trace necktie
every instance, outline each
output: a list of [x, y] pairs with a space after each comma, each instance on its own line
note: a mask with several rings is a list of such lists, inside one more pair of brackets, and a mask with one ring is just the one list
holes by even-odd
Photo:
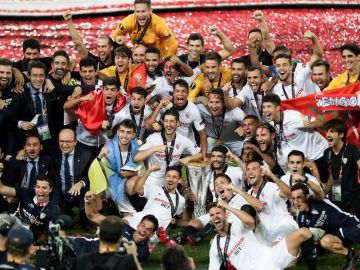
[[34, 93], [35, 97], [35, 114], [40, 114], [41, 116], [42, 112], [42, 107], [41, 100], [39, 96], [40, 93], [38, 92], [36, 92]]
[[36, 179], [36, 161], [30, 161], [31, 165], [32, 163], [32, 167], [31, 169], [28, 183], [27, 187], [28, 189], [32, 189], [34, 187]]
[[70, 168], [69, 161], [68, 162], [69, 155], [63, 155], [65, 156], [64, 167], [65, 186], [65, 192], [68, 192], [70, 189], [72, 185], [72, 181], [70, 172]]

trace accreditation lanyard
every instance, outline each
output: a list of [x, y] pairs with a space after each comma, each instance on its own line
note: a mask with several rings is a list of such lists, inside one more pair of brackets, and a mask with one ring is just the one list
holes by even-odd
[[[147, 31], [152, 18], [151, 15], [150, 17], [147, 21], [142, 32], [141, 33], [138, 39], [135, 40], [136, 45], [137, 44], [140, 44], [146, 33], [146, 31]], [[140, 31], [140, 27], [139, 25], [139, 29]]]
[[[295, 88], [294, 75], [294, 71], [292, 74], [292, 80], [291, 84], [292, 96], [291, 98], [295, 98]], [[285, 88], [283, 84], [282, 85], [282, 90], [287, 100], [288, 98], [289, 100], [289, 97], [285, 90]]]
[[220, 245], [220, 236], [218, 233], [217, 238], [217, 246], [218, 254], [222, 263], [223, 267], [224, 265], [226, 270], [227, 257], [227, 253], [229, 245], [231, 233], [231, 223], [229, 223], [228, 228], [228, 229], [225, 242], [224, 251], [223, 253], [222, 253]]
[[253, 92], [254, 98], [256, 105], [257, 108], [261, 118], [263, 117], [263, 110], [262, 106], [263, 107], [264, 94], [265, 93], [261, 92], [261, 104], [259, 101], [257, 93]]
[[140, 132], [141, 130], [144, 117], [144, 111], [145, 107], [144, 105], [141, 111], [139, 122], [139, 124], [137, 124], [134, 112], [133, 113], [133, 109], [131, 105], [131, 104], [129, 105], [130, 115], [132, 120], [135, 125], [135, 130], [136, 136], [139, 140], [140, 138]]
[[221, 86], [222, 78], [222, 74], [220, 71], [219, 80], [217, 86], [217, 88], [220, 88]]
[[[124, 95], [126, 95], [127, 91], [128, 84], [129, 78], [129, 68], [128, 71], [124, 81]], [[122, 85], [121, 81], [121, 78], [119, 72], [115, 72], [117, 73], [117, 77], [119, 84], [119, 88], [120, 90]]]
[[131, 142], [128, 147], [128, 150], [126, 158], [125, 163], [123, 163], [122, 155], [120, 145], [117, 147], [119, 147], [120, 159], [120, 166], [123, 167], [129, 160], [131, 156]]
[[284, 117], [283, 112], [280, 112], [280, 118], [279, 127], [276, 127], [279, 125], [275, 124], [276, 136], [276, 144], [278, 149], [281, 150], [281, 145], [283, 138], [283, 123]]
[[[237, 89], [236, 89], [234, 81], [232, 80], [231, 84], [233, 92], [234, 97], [236, 97], [238, 93], [237, 94]], [[241, 88], [239, 91], [240, 92], [247, 83], [247, 82], [246, 78], [244, 78]]]
[[212, 121], [212, 123], [213, 129], [217, 140], [218, 139], [220, 138], [223, 127], [225, 115], [226, 109], [224, 106], [223, 110], [223, 113], [221, 117], [220, 118], [220, 124], [218, 125], [215, 124], [215, 119], [213, 115], [211, 115]]
[[175, 190], [175, 207], [174, 204], [167, 189], [164, 187], [163, 186], [163, 190], [169, 202], [171, 209], [171, 217], [174, 218], [178, 208], [179, 202], [179, 195]]
[[[256, 195], [256, 199], [259, 199], [260, 196], [262, 191], [264, 188], [267, 182], [265, 179], [264, 179], [260, 187], [259, 188], [259, 189]], [[252, 189], [251, 194], [252, 195], [253, 195], [254, 191]]]
[[[339, 179], [340, 181], [342, 178], [343, 173], [343, 169], [344, 161], [343, 163], [344, 156], [347, 146], [347, 145], [346, 143], [343, 151], [342, 151], [340, 163]], [[331, 150], [330, 148], [329, 155], [329, 164], [331, 171], [332, 169], [331, 154]]]
[[[165, 155], [165, 159], [168, 167], [172, 160], [172, 155], [174, 148], [176, 137], [176, 133], [174, 137], [174, 138], [171, 142], [171, 147], [166, 147], [165, 151], [164, 149]], [[167, 146], [167, 142], [164, 131], [163, 133], [162, 131], [161, 134], [163, 140], [163, 144], [166, 146]]]

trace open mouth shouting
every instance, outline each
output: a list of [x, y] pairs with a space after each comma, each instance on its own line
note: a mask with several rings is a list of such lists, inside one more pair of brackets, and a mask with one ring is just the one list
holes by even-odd
[[266, 151], [267, 149], [267, 145], [266, 141], [262, 140], [261, 140], [259, 141], [258, 142], [259, 146], [261, 151]]
[[187, 101], [187, 99], [183, 96], [176, 96], [178, 97], [174, 98], [174, 101], [175, 105], [181, 107], [185, 105]]
[[270, 112], [264, 112], [265, 119], [268, 121], [272, 121], [273, 120], [272, 117], [272, 113]]
[[8, 79], [10, 78], [5, 77], [1, 77], [0, 80], [0, 85], [3, 86], [7, 86], [10, 80]]
[[111, 105], [115, 100], [116, 96], [110, 95], [106, 95], [105, 98], [105, 103], [109, 105]]
[[279, 78], [281, 81], [285, 81], [287, 78], [287, 72], [285, 71], [278, 71]]
[[249, 175], [248, 178], [249, 183], [252, 185], [256, 182], [257, 177], [254, 175]]
[[93, 77], [91, 76], [85, 76], [84, 78], [83, 76], [84, 83], [88, 85], [93, 85], [94, 83]]
[[62, 77], [65, 75], [65, 69], [61, 68], [57, 68], [56, 70], [55, 68], [55, 72], [57, 76]]

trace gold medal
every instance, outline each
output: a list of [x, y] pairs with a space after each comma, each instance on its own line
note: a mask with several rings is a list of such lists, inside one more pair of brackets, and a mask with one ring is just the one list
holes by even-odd
[[215, 144], [216, 145], [220, 145], [221, 144], [221, 140], [220, 139], [216, 139]]
[[174, 218], [171, 219], [171, 224], [175, 225], [174, 224], [176, 223], [176, 219]]

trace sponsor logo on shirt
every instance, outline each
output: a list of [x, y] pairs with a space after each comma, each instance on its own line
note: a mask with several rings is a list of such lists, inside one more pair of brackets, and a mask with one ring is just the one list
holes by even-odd
[[227, 256], [230, 257], [233, 253], [235, 256], [239, 254], [239, 253], [242, 249], [243, 243], [245, 239], [243, 236], [236, 242], [236, 243], [233, 248], [229, 251]]
[[190, 128], [190, 123], [187, 123], [179, 121], [179, 126], [188, 128], [189, 126]]
[[304, 91], [304, 88], [300, 88], [298, 92], [296, 93], [295, 97], [300, 97]]
[[325, 211], [323, 210], [321, 213], [320, 217], [318, 218], [317, 222], [316, 222], [314, 227], [321, 227], [324, 223], [325, 225], [325, 223], [327, 219], [327, 215]]
[[[156, 158], [157, 156], [160, 160], [161, 159], [165, 160], [166, 156], [166, 154], [164, 153], [156, 153]], [[172, 157], [173, 159], [180, 158], [181, 154], [173, 154]], [[178, 150], [178, 148], [180, 147], [176, 146]]]
[[295, 133], [292, 133], [288, 135], [284, 135], [283, 137], [283, 141], [288, 142], [294, 139], [296, 135]]
[[170, 208], [170, 204], [169, 201], [165, 200], [161, 199], [163, 198], [156, 197], [155, 196], [154, 201], [160, 203], [160, 205], [166, 209], [169, 209]]

